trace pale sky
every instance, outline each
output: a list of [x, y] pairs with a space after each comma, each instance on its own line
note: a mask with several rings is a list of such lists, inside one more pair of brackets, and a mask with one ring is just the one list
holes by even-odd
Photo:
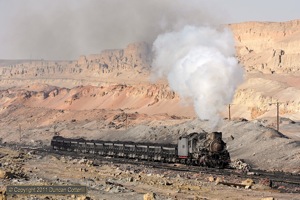
[[178, 29], [185, 25], [222, 24], [250, 21], [272, 21], [276, 22], [300, 19], [300, 0], [0, 0], [0, 59], [76, 59], [83, 54], [100, 53], [102, 49], [119, 48], [124, 48], [129, 43], [139, 41], [153, 42], [160, 33], [173, 30]]
[[280, 22], [292, 20], [296, 19], [300, 19], [300, 0], [206, 0], [213, 4], [218, 5], [218, 9], [222, 11], [227, 15], [226, 20], [227, 23], [243, 22], [248, 21], [263, 21]]

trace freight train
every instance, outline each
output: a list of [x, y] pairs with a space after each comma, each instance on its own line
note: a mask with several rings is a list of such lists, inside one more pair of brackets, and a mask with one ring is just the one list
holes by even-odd
[[223, 168], [228, 166], [230, 162], [230, 156], [228, 150], [227, 152], [226, 144], [222, 139], [222, 132], [213, 132], [209, 133], [205, 132], [197, 133], [196, 132], [188, 135], [180, 137], [177, 144], [142, 143], [129, 142], [123, 141], [108, 141], [94, 140], [76, 139], [66, 138], [59, 136], [54, 136], [51, 141], [51, 145], [54, 150], [66, 151], [70, 151], [88, 154], [94, 154], [104, 156], [108, 156], [132, 159], [146, 160], [151, 161], [158, 161], [172, 163], [181, 163], [189, 165], [195, 165], [220, 168]]

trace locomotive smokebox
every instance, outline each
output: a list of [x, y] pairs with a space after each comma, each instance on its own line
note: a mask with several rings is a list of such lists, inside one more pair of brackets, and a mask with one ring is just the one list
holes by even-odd
[[223, 151], [224, 147], [224, 144], [222, 140], [222, 132], [213, 132], [208, 134], [208, 139], [210, 142], [210, 143], [209, 147], [211, 152], [219, 152]]
[[215, 141], [211, 142], [210, 147], [210, 151], [213, 152], [219, 152], [223, 151], [224, 147], [223, 149], [223, 144], [217, 140], [213, 140]]

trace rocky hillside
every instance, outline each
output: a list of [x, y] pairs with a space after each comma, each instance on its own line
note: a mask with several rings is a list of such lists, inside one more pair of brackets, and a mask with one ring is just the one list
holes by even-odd
[[[15, 61], [9, 60], [0, 61], [0, 86], [2, 98], [1, 105], [7, 107], [10, 97], [21, 92], [7, 89], [16, 86], [21, 87], [27, 99], [26, 105], [31, 106], [41, 105], [53, 109], [94, 109], [98, 108], [131, 109], [138, 111], [154, 113], [165, 113], [189, 116], [194, 116], [193, 108], [182, 106], [177, 95], [170, 91], [165, 80], [154, 84], [149, 81], [151, 65], [151, 46], [145, 43], [129, 44], [125, 49], [106, 50], [99, 54], [81, 56], [76, 61], [51, 61], [37, 60], [33, 61], [23, 60]], [[233, 32], [236, 40], [237, 57], [246, 70], [245, 80], [236, 93], [231, 112], [233, 118], [244, 118], [251, 119], [276, 116], [276, 106], [269, 103], [280, 102], [280, 115], [295, 120], [300, 120], [300, 20], [280, 23], [260, 22], [251, 22], [229, 25]], [[57, 86], [51, 92], [43, 91], [36, 92], [34, 88], [42, 84]], [[228, 112], [225, 108], [223, 115], [227, 116]], [[81, 91], [93, 91], [91, 92], [79, 92]]]
[[23, 105], [30, 108], [43, 108], [50, 109], [73, 110], [92, 110], [96, 109], [119, 110], [124, 110], [128, 112], [141, 112], [151, 114], [167, 113], [173, 115], [193, 116], [194, 114], [191, 108], [192, 107], [180, 106], [180, 98], [166, 85], [153, 84], [153, 85], [146, 84], [140, 85], [135, 85], [117, 84], [97, 87], [95, 86], [79, 86], [71, 89], [65, 88], [60, 88], [55, 86], [43, 85], [33, 85], [21, 88], [15, 88], [0, 90], [0, 114], [8, 110], [14, 105]]
[[[137, 76], [142, 77], [148, 76], [151, 60], [151, 49], [149, 45], [145, 43], [137, 43], [133, 44], [129, 44], [125, 49], [110, 50], [106, 50], [98, 54], [84, 56], [80, 56], [78, 60], [72, 61], [66, 61], [22, 60], [12, 61], [6, 60], [0, 61], [0, 82], [2, 87], [9, 87], [12, 85], [20, 85], [36, 83], [43, 83], [62, 86], [71, 87], [79, 85], [101, 85], [104, 83], [116, 82], [121, 83], [125, 82], [127, 83], [131, 82], [132, 78]], [[147, 82], [149, 79], [145, 78]]]
[[300, 78], [292, 77], [294, 76], [280, 75], [265, 76], [263, 75], [252, 75], [247, 78], [236, 93], [232, 108], [234, 111], [236, 117], [243, 117], [249, 119], [253, 119], [270, 116], [276, 117], [276, 103], [279, 102], [279, 111], [280, 115], [295, 120], [300, 120], [300, 85], [293, 84], [293, 78], [296, 83], [300, 84]]
[[[87, 79], [105, 77], [109, 73], [124, 79], [129, 79], [123, 74], [129, 71], [133, 71], [138, 74], [148, 71], [151, 63], [151, 46], [145, 43], [129, 44], [125, 49], [109, 50], [105, 50], [99, 54], [87, 55], [83, 55], [75, 61], [48, 61], [42, 60], [36, 61], [17, 60], [19, 61], [4, 60], [0, 61], [0, 75], [1, 79], [16, 78], [49, 78], [71, 78]], [[279, 23], [271, 22], [248, 22], [236, 24], [230, 24], [229, 26], [233, 31], [236, 43], [237, 55], [241, 63], [245, 68], [247, 72], [260, 72], [268, 74], [277, 73], [300, 73], [300, 20]]]
[[296, 20], [292, 21], [279, 23], [265, 22], [249, 22], [229, 25], [233, 32], [236, 40], [238, 58], [245, 67], [248, 72], [253, 72], [257, 71], [265, 73], [291, 73], [300, 72], [300, 20]]

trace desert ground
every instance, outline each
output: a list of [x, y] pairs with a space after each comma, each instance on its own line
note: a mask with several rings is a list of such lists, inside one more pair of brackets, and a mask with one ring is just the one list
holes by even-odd
[[[270, 197], [277, 199], [300, 199], [299, 194], [280, 193], [269, 188], [259, 188], [258, 184], [250, 189], [230, 187], [216, 184], [209, 174], [173, 174], [173, 172], [123, 164], [105, 163], [95, 166], [85, 159], [77, 159], [69, 157], [41, 156], [32, 152], [24, 152], [19, 149], [23, 146], [49, 147], [51, 138], [56, 134], [64, 137], [109, 140], [138, 141], [164, 143], [176, 143], [180, 136], [193, 132], [208, 131], [222, 131], [223, 139], [227, 144], [232, 160], [242, 159], [254, 169], [273, 171], [281, 171], [300, 174], [300, 41], [299, 20], [282, 23], [264, 23], [252, 22], [229, 25], [234, 35], [236, 42], [237, 57], [245, 72], [244, 81], [237, 90], [231, 106], [230, 117], [228, 107], [224, 106], [220, 123], [213, 130], [209, 121], [198, 119], [192, 106], [181, 99], [169, 86], [167, 80], [151, 81], [151, 46], [145, 43], [132, 43], [123, 49], [115, 50], [106, 50], [99, 54], [81, 56], [78, 60], [68, 61], [24, 60], [0, 60], [0, 137], [2, 146], [0, 153], [0, 171], [5, 174], [0, 180], [0, 186], [3, 190], [7, 184], [63, 184], [74, 183], [88, 186], [89, 190], [87, 196], [22, 196], [6, 197], [12, 199], [145, 199], [145, 194], [149, 193], [150, 199], [259, 199]], [[277, 101], [279, 106], [279, 132], [277, 129]], [[151, 197], [152, 193], [156, 193], [156, 197]], [[244, 180], [234, 180], [239, 183]], [[9, 144], [16, 148], [9, 148]], [[11, 177], [7, 174], [16, 174]]]

